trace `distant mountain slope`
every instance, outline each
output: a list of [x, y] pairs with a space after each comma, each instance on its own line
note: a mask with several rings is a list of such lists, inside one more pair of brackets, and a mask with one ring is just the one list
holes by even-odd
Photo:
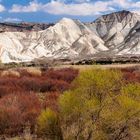
[[80, 56], [81, 55], [89, 55], [94, 54], [100, 51], [108, 50], [104, 45], [104, 41], [99, 37], [88, 29], [84, 24], [79, 21], [75, 21], [70, 19], [64, 18], [63, 19], [53, 26], [48, 28], [48, 29], [36, 32], [5, 32], [0, 34], [1, 59], [3, 63], [9, 62], [13, 62], [31, 61], [31, 60], [43, 57], [50, 58], [69, 58], [69, 59]]
[[138, 14], [132, 13], [128, 11], [122, 11], [102, 16], [91, 23], [83, 23], [77, 20], [67, 19], [69, 18], [64, 18], [54, 25], [52, 24], [35, 24], [29, 23], [13, 24], [7, 23], [9, 24], [0, 24], [0, 31], [1, 29], [0, 38], [0, 58], [3, 63], [16, 62], [23, 62], [36, 60], [41, 58], [52, 59], [73, 59], [81, 58], [85, 59], [90, 56], [94, 56], [98, 55], [98, 56], [102, 57], [102, 55], [107, 56], [112, 54], [112, 56], [123, 55], [123, 56], [132, 55], [140, 55], [140, 17]]
[[90, 23], [91, 25], [94, 24], [97, 32], [101, 38], [104, 38], [106, 40], [112, 36], [116, 33], [120, 32], [125, 34], [129, 33], [130, 29], [135, 26], [136, 23], [140, 20], [140, 16], [138, 14], [129, 12], [130, 11], [119, 11], [121, 12], [116, 12], [111, 14], [105, 15], [102, 16], [92, 23]]
[[[140, 36], [137, 35], [140, 33], [140, 30], [138, 30], [138, 29], [140, 25], [140, 15], [126, 11], [120, 11], [122, 12], [118, 12], [102, 16], [102, 17], [97, 19], [95, 22], [86, 24], [88, 27], [100, 37], [104, 40], [106, 48], [107, 47], [111, 52], [111, 50], [115, 50], [115, 54], [119, 53], [120, 54], [133, 54], [137, 53], [140, 54], [140, 51], [136, 52], [137, 49], [136, 48], [140, 47], [139, 45], [140, 41], [139, 43]], [[138, 32], [136, 33], [135, 33], [135, 37], [133, 32]], [[122, 50], [125, 49], [124, 51]], [[127, 49], [128, 51], [125, 50]], [[136, 30], [137, 28], [137, 31]]]
[[49, 27], [54, 25], [55, 24], [40, 23], [28, 23], [24, 22], [20, 23], [12, 23], [6, 22], [4, 23], [0, 23], [0, 32], [17, 32], [32, 31], [38, 31], [47, 29]]

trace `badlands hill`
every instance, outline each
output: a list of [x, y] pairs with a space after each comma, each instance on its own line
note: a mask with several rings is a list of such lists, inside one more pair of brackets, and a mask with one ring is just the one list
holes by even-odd
[[25, 62], [43, 59], [44, 60], [51, 60], [55, 59], [58, 60], [63, 59], [75, 61], [77, 60], [88, 59], [102, 58], [106, 57], [113, 58], [121, 57], [121, 56], [130, 58], [130, 56], [139, 58], [140, 54], [140, 15], [126, 11], [118, 12], [102, 16], [93, 22], [91, 23], [83, 23], [78, 20], [74, 20], [66, 18], [64, 18], [55, 24], [35, 24], [23, 23], [19, 24], [1, 23], [0, 26], [0, 58], [3, 63], [16, 62]]

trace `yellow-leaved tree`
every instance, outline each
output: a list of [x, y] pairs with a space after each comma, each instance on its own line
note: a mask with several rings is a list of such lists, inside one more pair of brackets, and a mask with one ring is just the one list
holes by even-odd
[[49, 108], [41, 112], [40, 116], [38, 118], [37, 122], [38, 128], [37, 126], [38, 130], [37, 128], [38, 135], [42, 137], [47, 138], [54, 140], [62, 140], [62, 135], [59, 123], [58, 117], [56, 113], [50, 109]]
[[123, 83], [121, 71], [120, 73], [118, 70], [88, 70], [81, 72], [73, 83], [72, 88], [61, 96], [59, 100], [60, 107], [60, 111], [59, 116], [64, 140], [128, 140], [126, 139], [133, 140], [139, 140], [140, 134], [140, 84], [131, 84], [127, 85]]

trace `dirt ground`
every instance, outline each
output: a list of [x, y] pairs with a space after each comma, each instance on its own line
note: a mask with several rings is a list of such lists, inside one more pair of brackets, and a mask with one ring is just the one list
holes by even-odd
[[69, 67], [75, 68], [80, 70], [93, 69], [97, 69], [101, 68], [101, 69], [116, 68], [127, 68], [136, 67], [140, 67], [140, 64], [108, 64], [110, 65], [106, 64], [108, 65], [61, 65], [53, 67], [53, 68], [57, 69], [66, 68], [71, 68]]

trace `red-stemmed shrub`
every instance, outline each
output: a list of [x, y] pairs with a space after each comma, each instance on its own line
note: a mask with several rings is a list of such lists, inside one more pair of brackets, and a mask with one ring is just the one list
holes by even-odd
[[140, 82], [140, 71], [138, 67], [134, 67], [130, 68], [125, 68], [121, 69], [123, 76], [123, 78], [126, 83], [133, 83]]
[[19, 81], [18, 85], [24, 89], [24, 90], [28, 91], [32, 91], [39, 92], [40, 90], [40, 80], [36, 78], [30, 78], [32, 77], [28, 78], [30, 77], [22, 77]]
[[[64, 91], [69, 89], [71, 83], [75, 78], [78, 74], [78, 70], [75, 70], [71, 68], [65, 68], [67, 69], [62, 69], [56, 70], [52, 69], [43, 71], [31, 69], [32, 70], [20, 69], [14, 70], [15, 74], [19, 73], [18, 74], [21, 76], [9, 75], [7, 73], [3, 76], [0, 76], [0, 135], [2, 134], [17, 135], [20, 133], [22, 133], [26, 123], [30, 123], [32, 129], [33, 128], [34, 128], [36, 123], [36, 119], [40, 113], [41, 109], [44, 109], [49, 108], [57, 112], [58, 110], [58, 101], [57, 101], [60, 94]], [[42, 94], [43, 96], [43, 100], [40, 99], [42, 99], [40, 95]]]
[[55, 80], [49, 79], [47, 80], [46, 81], [41, 83], [40, 88], [40, 92], [49, 92], [54, 91], [52, 92], [57, 91], [58, 91], [62, 92], [68, 89], [69, 89], [70, 84], [64, 81], [60, 80], [57, 80], [53, 79]]
[[60, 95], [60, 93], [56, 92], [50, 92], [52, 93], [47, 93], [43, 104], [44, 109], [50, 108], [52, 110], [57, 112], [58, 110], [58, 99]]
[[57, 70], [52, 69], [48, 70], [47, 71], [43, 73], [43, 76], [53, 79], [62, 80], [67, 82], [70, 83], [76, 78], [78, 74], [78, 70], [77, 69], [69, 68], [66, 68]]
[[0, 124], [3, 124], [1, 125], [0, 126], [0, 134], [9, 134], [11, 135], [19, 133], [23, 128], [25, 124], [29, 122], [31, 126], [32, 125], [35, 125], [36, 118], [37, 118], [40, 112], [41, 107], [40, 102], [38, 98], [35, 94], [31, 93], [21, 93], [17, 94], [14, 94], [8, 95], [0, 99], [0, 109], [1, 113], [0, 114], [3, 113], [3, 115], [0, 115]]

